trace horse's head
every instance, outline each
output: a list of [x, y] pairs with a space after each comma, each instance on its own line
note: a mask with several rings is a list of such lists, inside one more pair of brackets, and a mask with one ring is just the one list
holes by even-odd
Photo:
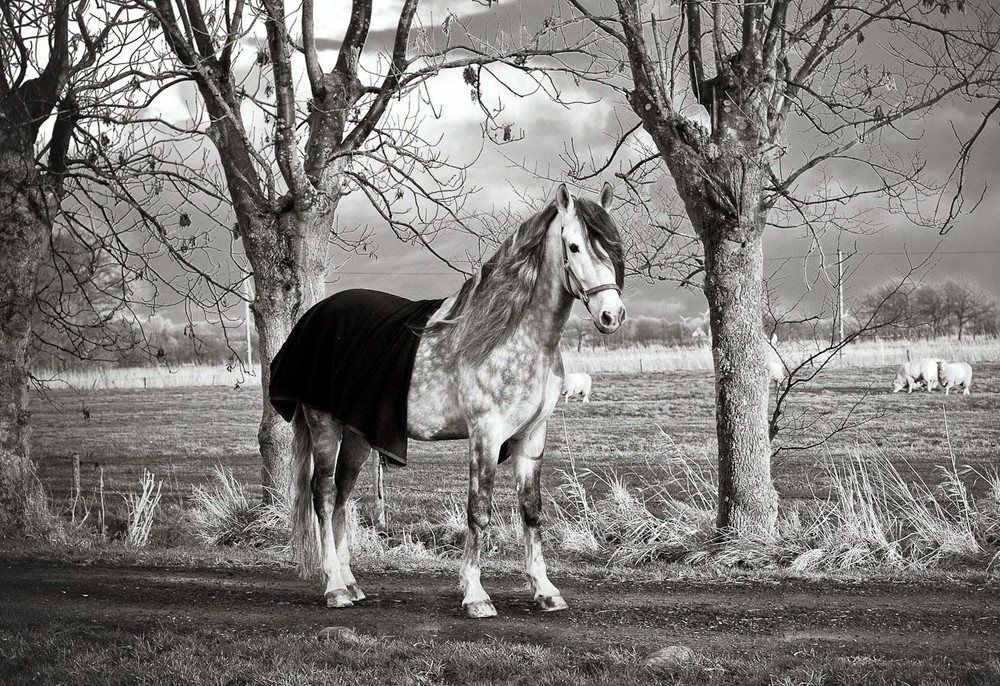
[[613, 200], [613, 190], [607, 182], [602, 190], [599, 204], [585, 199], [574, 199], [565, 184], [560, 184], [556, 194], [556, 205], [560, 225], [566, 288], [575, 297], [581, 300], [588, 310], [597, 329], [606, 335], [617, 330], [626, 319], [626, 311], [621, 296], [624, 273], [624, 259], [620, 232], [608, 212]]

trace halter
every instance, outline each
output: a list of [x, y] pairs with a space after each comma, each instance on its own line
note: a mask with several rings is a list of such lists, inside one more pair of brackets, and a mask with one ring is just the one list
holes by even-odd
[[572, 295], [583, 303], [589, 312], [589, 302], [590, 298], [600, 292], [607, 290], [615, 290], [620, 296], [621, 290], [616, 283], [605, 283], [589, 289], [585, 289], [582, 283], [572, 269], [569, 262], [567, 249], [565, 240], [560, 236], [564, 260], [563, 265], [570, 286], [569, 290]]

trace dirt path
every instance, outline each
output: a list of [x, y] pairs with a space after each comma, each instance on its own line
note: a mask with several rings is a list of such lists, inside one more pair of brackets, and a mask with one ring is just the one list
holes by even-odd
[[602, 650], [621, 645], [645, 650], [676, 643], [710, 651], [713, 646], [740, 651], [784, 651], [807, 645], [892, 657], [921, 654], [981, 660], [989, 654], [1000, 655], [1000, 585], [941, 581], [852, 583], [825, 581], [784, 580], [773, 582], [694, 582], [683, 580], [645, 584], [556, 579], [571, 607], [566, 613], [544, 614], [536, 611], [515, 577], [490, 578], [488, 586], [500, 614], [497, 619], [469, 621], [460, 613], [460, 594], [451, 575], [368, 574], [359, 578], [370, 599], [351, 609], [333, 611], [321, 606], [318, 583], [298, 580], [290, 570], [174, 569], [37, 561], [0, 556], [0, 627], [46, 632], [72, 625], [101, 625], [138, 632], [157, 626], [215, 628], [249, 634], [278, 632], [311, 633], [330, 625], [346, 625], [368, 634], [412, 639], [503, 640]]

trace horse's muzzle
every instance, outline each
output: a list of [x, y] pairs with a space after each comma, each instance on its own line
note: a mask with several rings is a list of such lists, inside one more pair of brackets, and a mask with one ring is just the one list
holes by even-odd
[[624, 305], [619, 302], [617, 307], [603, 308], [594, 318], [595, 327], [603, 334], [610, 334], [618, 330], [626, 318], [626, 311]]

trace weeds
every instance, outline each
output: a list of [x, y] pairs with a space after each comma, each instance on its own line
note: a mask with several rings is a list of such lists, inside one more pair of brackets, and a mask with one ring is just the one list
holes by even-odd
[[[591, 561], [621, 567], [633, 567], [657, 561], [809, 571], [888, 568], [920, 570], [966, 564], [995, 568], [1000, 558], [1000, 475], [958, 466], [953, 457], [938, 469], [939, 483], [930, 486], [914, 471], [897, 468], [891, 457], [875, 444], [858, 445], [845, 460], [828, 459], [809, 499], [782, 500], [777, 536], [761, 540], [724, 541], [715, 529], [716, 474], [710, 455], [685, 456], [666, 433], [661, 432], [663, 443], [655, 462], [650, 456], [646, 477], [599, 472], [578, 468], [578, 455], [570, 453], [559, 487], [544, 497], [548, 518], [544, 533], [546, 550], [556, 559]], [[207, 546], [234, 546], [262, 550], [284, 558], [289, 552], [288, 512], [284, 504], [266, 506], [227, 469], [217, 467], [208, 486], [194, 487], [188, 508], [176, 508], [174, 516], [185, 517], [192, 532]], [[382, 534], [362, 520], [356, 500], [349, 501], [347, 518], [352, 554], [371, 564], [436, 564], [457, 558], [464, 544], [467, 523], [464, 505], [453, 499], [442, 504], [439, 518], [424, 518]], [[524, 541], [517, 507], [495, 507], [484, 550], [489, 556], [516, 558]], [[139, 496], [131, 496], [125, 540], [131, 546], [145, 546], [159, 494], [151, 474], [145, 472]]]
[[145, 469], [140, 484], [140, 490], [138, 494], [128, 493], [124, 495], [128, 516], [128, 522], [125, 534], [125, 543], [132, 547], [141, 548], [146, 546], [153, 523], [155, 512], [160, 500], [161, 495], [162, 481], [157, 482], [154, 475]]
[[235, 478], [231, 470], [218, 466], [213, 471], [210, 483], [204, 487], [196, 486], [192, 490], [190, 516], [191, 525], [195, 535], [207, 545], [218, 546], [236, 546], [270, 550], [279, 553], [287, 551], [290, 534], [288, 526], [289, 516], [288, 507], [281, 497], [272, 498], [273, 504], [264, 504], [250, 493], [249, 489]]

